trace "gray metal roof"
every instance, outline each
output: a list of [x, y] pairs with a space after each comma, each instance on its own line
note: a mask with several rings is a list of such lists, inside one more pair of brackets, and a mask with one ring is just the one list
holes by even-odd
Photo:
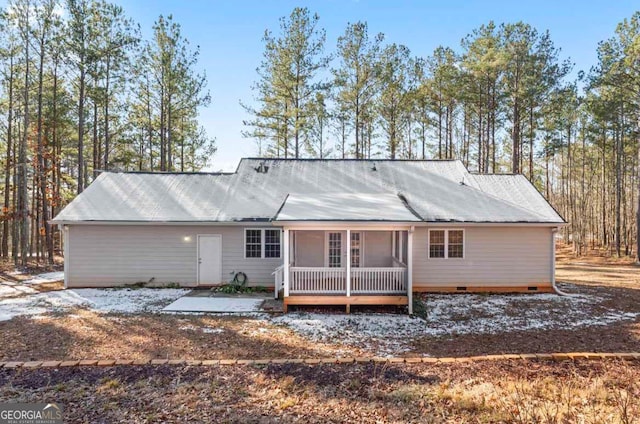
[[[471, 175], [460, 161], [322, 160], [258, 159], [242, 159], [235, 173], [227, 174], [102, 173], [87, 189], [58, 214], [53, 222], [96, 221], [202, 222], [269, 221], [275, 218], [290, 194], [303, 194], [309, 198], [324, 199], [328, 202], [336, 195], [385, 195], [385, 199], [400, 195], [413, 214], [428, 222], [544, 223], [564, 223], [562, 219], [533, 186], [523, 176], [505, 175]], [[378, 207], [377, 220], [394, 220], [398, 210]], [[264, 166], [265, 172], [259, 172], [260, 165]], [[385, 205], [380, 196], [380, 206]]]
[[297, 194], [293, 193], [287, 197], [281, 209], [273, 221], [377, 221], [410, 222], [419, 222], [422, 220], [412, 213], [397, 195], [382, 193], [331, 193]]

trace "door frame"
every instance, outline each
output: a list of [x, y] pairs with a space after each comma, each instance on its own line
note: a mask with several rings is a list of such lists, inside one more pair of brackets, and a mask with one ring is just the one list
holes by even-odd
[[330, 234], [335, 233], [340, 234], [340, 267], [335, 267], [335, 269], [343, 268], [346, 266], [345, 257], [346, 251], [345, 242], [346, 232], [342, 230], [326, 230], [324, 233], [324, 267], [329, 268], [330, 258], [329, 260], [330, 250]]
[[196, 259], [197, 286], [204, 285], [200, 281], [200, 257], [201, 259], [200, 250], [200, 241], [201, 237], [215, 237], [219, 238], [220, 242], [220, 283], [222, 283], [222, 266], [223, 242], [223, 238], [222, 234], [197, 234], [197, 242], [196, 246], [197, 250]]

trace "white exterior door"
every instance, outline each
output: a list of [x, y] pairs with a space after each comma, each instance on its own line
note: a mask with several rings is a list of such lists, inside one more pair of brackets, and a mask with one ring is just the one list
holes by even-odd
[[222, 239], [221, 235], [198, 235], [198, 284], [203, 285], [220, 284], [222, 281]]

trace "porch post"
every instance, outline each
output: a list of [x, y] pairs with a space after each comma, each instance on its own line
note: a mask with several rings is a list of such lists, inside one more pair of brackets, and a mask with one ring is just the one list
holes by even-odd
[[346, 267], [346, 296], [349, 297], [351, 296], [351, 230], [347, 228], [346, 241], [347, 250]]
[[289, 297], [290, 265], [289, 267], [290, 261], [290, 236], [289, 229], [285, 228], [284, 231], [284, 270], [283, 268], [284, 276], [284, 298]]
[[392, 257], [398, 260], [400, 259], [396, 257], [396, 232], [394, 229], [392, 232], [391, 230], [392, 240]]
[[408, 309], [409, 314], [413, 314], [413, 296], [412, 292], [413, 280], [412, 282], [413, 274], [413, 235], [415, 228], [413, 226], [408, 230], [407, 251], [407, 256], [406, 260], [407, 268], [407, 287]]

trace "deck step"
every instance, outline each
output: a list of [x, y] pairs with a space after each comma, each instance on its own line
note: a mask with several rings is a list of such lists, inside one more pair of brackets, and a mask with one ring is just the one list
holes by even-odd
[[342, 296], [320, 295], [311, 296], [303, 295], [295, 295], [284, 298], [284, 309], [286, 313], [288, 305], [344, 305], [348, 307], [352, 305], [397, 305], [401, 306], [408, 305], [408, 296], [382, 296], [376, 295], [354, 296]]

